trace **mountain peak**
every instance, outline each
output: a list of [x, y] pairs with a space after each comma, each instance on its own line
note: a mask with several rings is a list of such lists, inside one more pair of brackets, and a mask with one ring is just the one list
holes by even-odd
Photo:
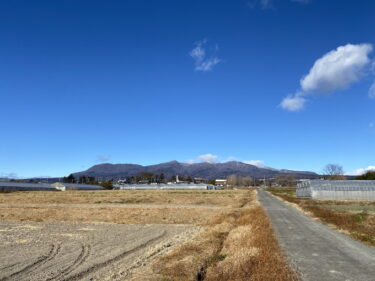
[[222, 163], [215, 163], [203, 162], [187, 164], [175, 160], [167, 162], [153, 165], [144, 166], [135, 164], [112, 164], [108, 163], [96, 165], [84, 171], [73, 174], [76, 176], [93, 176], [101, 178], [106, 178], [119, 179], [138, 175], [143, 172], [158, 174], [164, 173], [167, 176], [172, 176], [176, 175], [203, 178], [209, 179], [224, 178], [230, 175], [249, 176], [255, 178], [267, 178], [274, 177], [280, 174], [286, 173], [295, 175], [298, 178], [314, 178], [318, 177], [317, 173], [300, 171], [280, 170], [265, 167], [261, 167], [237, 161], [230, 161]]

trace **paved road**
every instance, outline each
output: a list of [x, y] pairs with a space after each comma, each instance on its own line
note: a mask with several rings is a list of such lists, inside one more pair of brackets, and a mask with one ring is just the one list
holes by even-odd
[[258, 190], [258, 196], [259, 200], [265, 209], [272, 222], [273, 227], [277, 235], [279, 242], [285, 251], [290, 262], [301, 274], [304, 281], [375, 281], [375, 249], [366, 246], [344, 235], [337, 232], [322, 224], [312, 220], [301, 212], [274, 197], [263, 190]]

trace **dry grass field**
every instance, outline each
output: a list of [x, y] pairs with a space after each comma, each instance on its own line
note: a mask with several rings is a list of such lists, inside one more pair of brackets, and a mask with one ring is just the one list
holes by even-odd
[[[0, 220], [8, 223], [23, 222], [40, 223], [49, 229], [48, 225], [56, 223], [74, 223], [75, 227], [71, 226], [73, 233], [80, 230], [79, 225], [90, 223], [107, 223], [108, 230], [113, 224], [148, 226], [155, 226], [155, 232], [150, 233], [150, 243], [146, 246], [157, 250], [147, 250], [145, 246], [132, 253], [136, 266], [129, 266], [130, 256], [121, 254], [121, 258], [112, 257], [102, 263], [98, 272], [103, 272], [116, 259], [116, 265], [112, 268], [110, 280], [153, 280], [168, 281], [177, 280], [181, 281], [212, 280], [274, 280], [278, 281], [297, 280], [296, 276], [288, 266], [274, 236], [269, 220], [257, 201], [255, 190], [189, 191], [185, 190], [151, 191], [147, 190], [127, 191], [79, 191], [57, 192], [28, 192], [0, 193]], [[171, 229], [162, 237], [151, 238], [166, 228], [161, 226], [177, 227], [191, 230], [189, 235], [183, 234], [176, 230]], [[97, 264], [87, 265], [91, 258], [87, 258], [82, 266], [74, 268], [75, 280], [79, 279], [81, 267], [97, 268]], [[0, 231], [0, 246], [12, 246], [2, 244], [1, 235], [18, 228], [14, 225], [12, 229], [4, 229]], [[93, 269], [84, 278], [97, 278]], [[128, 260], [121, 270], [121, 260]], [[131, 247], [125, 240], [123, 247]], [[96, 245], [106, 244], [101, 242], [95, 242]], [[173, 237], [168, 233], [178, 233]], [[27, 247], [27, 243], [23, 245], [16, 247]], [[39, 272], [40, 276], [47, 273]], [[120, 273], [113, 272], [114, 268]]]
[[22, 192], [0, 193], [0, 203], [36, 203], [40, 204], [53, 203], [91, 203], [102, 204], [106, 203], [135, 204], [164, 204], [187, 205], [205, 205], [228, 206], [238, 204], [238, 200], [243, 196], [243, 191], [234, 192], [230, 190], [212, 190], [208, 191], [202, 190], [141, 190], [109, 190], [107, 191], [86, 191], [44, 192], [40, 191], [26, 192]]
[[221, 213], [225, 208], [238, 207], [245, 193], [241, 191], [160, 191], [125, 190], [121, 191], [78, 191], [56, 192], [26, 192], [0, 193], [0, 220], [47, 222], [59, 221], [76, 222], [108, 222], [128, 224], [198, 224], [203, 223], [213, 216]]
[[305, 211], [313, 216], [318, 218], [327, 224], [349, 235], [355, 239], [363, 242], [371, 246], [375, 246], [375, 202], [367, 201], [341, 201], [319, 200], [315, 200], [304, 198], [298, 198], [296, 197], [294, 188], [281, 188], [279, 189], [270, 189], [271, 192], [286, 201], [296, 204]]

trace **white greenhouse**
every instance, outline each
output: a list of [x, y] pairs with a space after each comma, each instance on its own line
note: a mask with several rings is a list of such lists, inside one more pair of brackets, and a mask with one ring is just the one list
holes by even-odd
[[0, 182], [0, 191], [6, 192], [15, 191], [54, 191], [77, 190], [100, 190], [104, 189], [101, 186], [95, 185], [80, 184], [58, 183], [51, 184], [47, 183], [34, 183], [12, 182]]
[[328, 200], [362, 200], [375, 201], [375, 180], [306, 180], [297, 184], [297, 188], [296, 193], [297, 197], [302, 197], [315, 199]]
[[213, 185], [201, 184], [175, 183], [177, 184], [116, 184], [114, 185], [114, 189], [125, 190], [136, 190], [140, 189], [147, 190], [210, 190], [217, 189], [217, 187]]

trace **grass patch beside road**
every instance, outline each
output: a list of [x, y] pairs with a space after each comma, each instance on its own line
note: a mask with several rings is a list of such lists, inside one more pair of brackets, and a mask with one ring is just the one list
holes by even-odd
[[295, 195], [295, 189], [289, 188], [285, 189], [281, 188], [278, 189], [274, 188], [268, 190], [273, 194], [281, 198], [286, 201], [296, 204], [305, 211], [318, 218], [325, 223], [331, 225], [349, 235], [353, 238], [375, 247], [375, 202], [365, 201], [357, 202], [359, 201], [341, 201], [319, 200], [315, 200], [304, 198], [297, 198]]
[[247, 199], [242, 202], [243, 207], [231, 209], [221, 216], [211, 219], [205, 225], [206, 230], [196, 239], [178, 248], [164, 256], [153, 265], [153, 270], [157, 276], [148, 280], [179, 281], [197, 280], [214, 281], [249, 281], [253, 280], [266, 281], [288, 281], [299, 280], [294, 272], [290, 269], [285, 260], [272, 230], [271, 225], [264, 211], [256, 200], [254, 191], [250, 191]]

